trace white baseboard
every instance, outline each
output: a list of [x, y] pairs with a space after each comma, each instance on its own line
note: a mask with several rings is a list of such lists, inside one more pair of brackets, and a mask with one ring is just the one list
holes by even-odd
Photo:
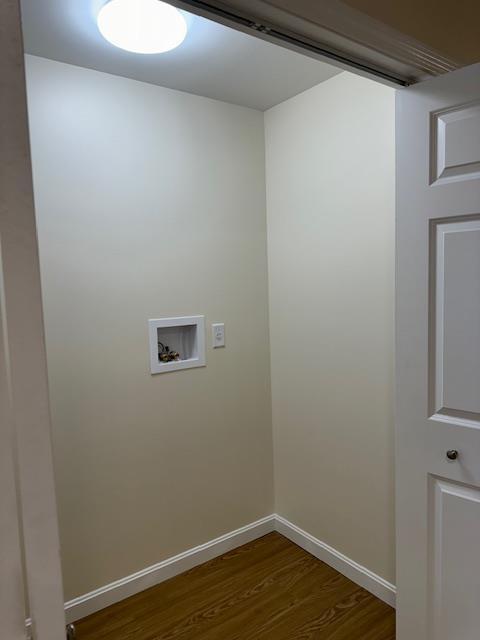
[[363, 566], [354, 561], [330, 546], [304, 531], [281, 516], [275, 515], [275, 529], [290, 540], [333, 568], [389, 605], [395, 608], [396, 594], [395, 586]]
[[158, 584], [185, 571], [276, 530], [290, 540], [390, 605], [395, 606], [396, 587], [382, 578], [306, 532], [279, 515], [272, 514], [255, 522], [191, 549], [69, 601], [65, 605], [67, 623], [75, 621]]
[[149, 588], [205, 562], [265, 535], [275, 530], [275, 515], [270, 515], [255, 522], [153, 565], [65, 603], [65, 609], [67, 623], [75, 621]]

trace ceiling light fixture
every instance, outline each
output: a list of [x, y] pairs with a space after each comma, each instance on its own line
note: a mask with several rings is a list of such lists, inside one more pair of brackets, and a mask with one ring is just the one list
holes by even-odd
[[162, 53], [173, 49], [181, 44], [185, 38], [187, 33], [186, 21], [180, 11], [168, 4], [159, 0], [111, 0], [102, 7], [97, 18], [98, 28], [105, 39], [115, 46], [134, 53], [149, 54]]

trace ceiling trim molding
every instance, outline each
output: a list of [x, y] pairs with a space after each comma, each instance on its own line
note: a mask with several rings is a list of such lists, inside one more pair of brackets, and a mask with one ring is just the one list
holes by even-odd
[[298, 20], [304, 20], [306, 15], [310, 14], [310, 20], [322, 27], [360, 44], [365, 45], [392, 58], [432, 75], [438, 75], [458, 68], [458, 63], [418, 41], [398, 31], [358, 10], [351, 7], [340, 0], [324, 0], [320, 3], [313, 3], [308, 0], [296, 0], [294, 8], [290, 8], [291, 2], [287, 0], [260, 0], [261, 4], [267, 5], [274, 10], [280, 10]]
[[307, 0], [296, 0], [295, 4], [290, 0], [230, 0], [226, 2], [215, 0], [172, 0], [174, 5], [202, 16], [284, 46], [330, 63], [346, 70], [352, 70], [365, 76], [377, 79], [391, 85], [406, 85], [459, 68], [460, 64], [408, 36], [397, 31], [338, 0], [323, 0], [321, 4]]

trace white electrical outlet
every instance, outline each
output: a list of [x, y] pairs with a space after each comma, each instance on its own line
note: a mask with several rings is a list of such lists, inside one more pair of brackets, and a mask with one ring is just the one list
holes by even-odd
[[225, 346], [225, 327], [224, 323], [212, 323], [212, 338], [213, 348], [219, 348]]

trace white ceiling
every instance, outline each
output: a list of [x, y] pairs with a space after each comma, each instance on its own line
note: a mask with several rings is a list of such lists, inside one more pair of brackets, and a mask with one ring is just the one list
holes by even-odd
[[283, 48], [191, 14], [186, 14], [189, 30], [187, 37], [182, 45], [173, 51], [157, 55], [141, 55], [129, 53], [113, 46], [102, 38], [96, 24], [96, 15], [106, 0], [21, 0], [25, 48], [27, 53], [138, 80], [258, 109], [265, 110], [339, 73], [339, 69]]

